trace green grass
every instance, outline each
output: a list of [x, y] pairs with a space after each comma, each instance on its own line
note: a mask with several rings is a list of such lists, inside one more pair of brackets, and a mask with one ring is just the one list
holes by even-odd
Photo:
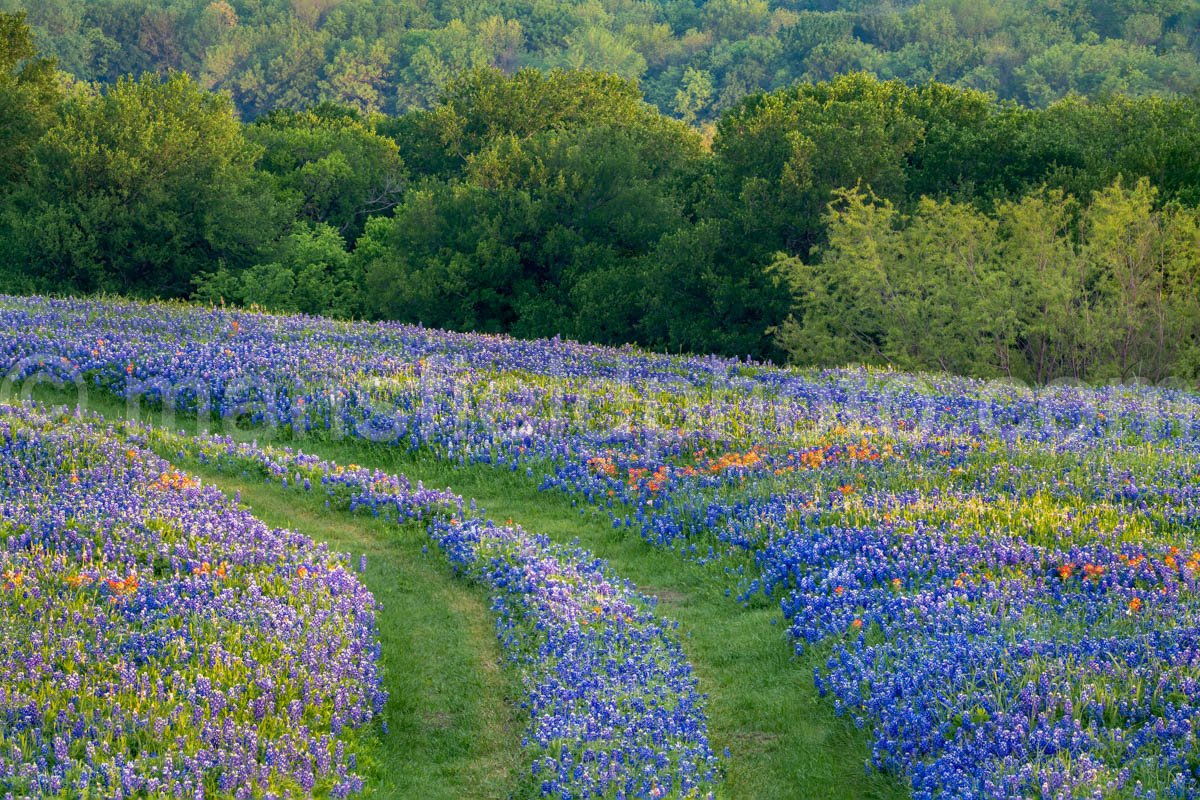
[[501, 522], [510, 518], [524, 527], [565, 543], [576, 539], [593, 553], [608, 560], [618, 574], [633, 581], [644, 592], [658, 596], [660, 613], [679, 622], [683, 646], [709, 698], [708, 711], [711, 743], [718, 753], [728, 746], [732, 754], [721, 796], [738, 800], [885, 798], [908, 797], [908, 792], [899, 779], [863, 769], [869, 755], [866, 734], [832, 712], [832, 701], [818, 697], [812, 678], [813, 667], [825, 660], [824, 649], [796, 657], [787, 636], [776, 605], [746, 608], [724, 594], [732, 582], [719, 565], [701, 566], [643, 541], [635, 532], [614, 529], [608, 517], [590, 509], [582, 513], [563, 493], [538, 491], [534, 479], [484, 466], [457, 468], [428, 457], [416, 457], [394, 448], [353, 441], [339, 443], [307, 441], [302, 449], [332, 460], [402, 473], [436, 487], [448, 486], [464, 497], [474, 498], [487, 515]]
[[521, 689], [500, 665], [501, 652], [483, 592], [455, 577], [437, 553], [423, 553], [427, 538], [422, 527], [412, 523], [401, 526], [325, 508], [322, 502], [252, 480], [233, 477], [188, 464], [187, 469], [232, 495], [239, 491], [242, 503], [268, 525], [298, 530], [338, 551], [350, 553], [356, 566], [360, 555], [367, 555], [367, 571], [360, 577], [382, 606], [378, 616], [384, 680], [390, 697], [381, 719], [388, 721], [389, 733], [379, 737], [359, 758], [370, 798], [503, 798], [517, 790], [526, 766], [519, 747], [524, 718], [514, 703]]
[[[709, 732], [714, 751], [731, 750], [720, 797], [734, 800], [904, 798], [909, 792], [899, 778], [863, 769], [869, 754], [867, 735], [833, 713], [832, 702], [817, 696], [811, 672], [826, 656], [822, 647], [796, 657], [774, 604], [746, 608], [724, 594], [732, 581], [719, 565], [702, 566], [644, 542], [633, 532], [614, 529], [606, 515], [591, 509], [581, 512], [563, 493], [538, 491], [535, 479], [486, 466], [456, 467], [426, 456], [356, 440], [333, 442], [310, 438], [299, 445], [306, 451], [330, 460], [399, 472], [474, 500], [495, 521], [512, 520], [563, 543], [577, 540], [645, 592], [658, 596], [660, 613], [679, 622], [682, 644], [708, 697]], [[387, 715], [396, 721], [379, 757], [377, 797], [500, 797], [528, 790], [511, 771], [518, 762], [519, 723], [506, 703], [511, 678], [495, 672], [498, 653], [480, 590], [453, 581], [443, 561], [422, 554], [423, 534], [340, 512], [329, 512], [284, 490], [237, 480], [185, 465], [228, 491], [238, 490], [258, 515], [270, 524], [292, 527], [344, 551], [368, 553], [367, 585], [385, 605], [380, 622], [390, 701]], [[91, 409], [112, 418], [125, 415], [124, 405], [110, 398], [92, 398]]]

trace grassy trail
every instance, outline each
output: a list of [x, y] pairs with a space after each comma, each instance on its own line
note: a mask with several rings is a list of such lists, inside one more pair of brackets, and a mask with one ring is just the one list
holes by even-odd
[[397, 449], [356, 441], [332, 442], [308, 441], [302, 449], [340, 463], [353, 463], [404, 474], [435, 488], [448, 486], [464, 497], [476, 499], [482, 512], [496, 521], [512, 520], [565, 544], [576, 539], [595, 554], [608, 560], [620, 576], [631, 580], [644, 592], [658, 596], [660, 613], [678, 623], [683, 646], [708, 696], [709, 733], [715, 750], [731, 749], [727, 777], [720, 796], [737, 800], [903, 798], [909, 795], [900, 780], [863, 769], [869, 754], [865, 734], [834, 714], [831, 702], [818, 696], [812, 682], [813, 667], [826, 657], [818, 654], [796, 657], [782, 625], [771, 624], [780, 614], [776, 605], [746, 608], [724, 594], [732, 581], [718, 565], [700, 566], [642, 541], [634, 532], [614, 529], [607, 517], [589, 508], [583, 513], [562, 493], [539, 491], [532, 478], [484, 466], [458, 468], [432, 458], [416, 457]]
[[[719, 565], [702, 566], [644, 542], [634, 532], [614, 529], [606, 515], [591, 509], [582, 512], [563, 493], [538, 491], [536, 479], [485, 466], [456, 467], [442, 461], [359, 440], [334, 442], [312, 439], [300, 443], [302, 450], [342, 464], [352, 463], [396, 473], [476, 500], [482, 512], [496, 521], [512, 520], [565, 544], [577, 540], [648, 594], [658, 596], [661, 615], [678, 622], [681, 642], [707, 696], [710, 739], [715, 751], [731, 750], [721, 800], [897, 800], [910, 796], [901, 779], [863, 769], [869, 754], [866, 734], [834, 714], [831, 701], [817, 696], [811, 673], [826, 657], [821, 647], [795, 657], [775, 603], [746, 608], [724, 594], [732, 582]], [[235, 492], [268, 524], [293, 527], [342, 551], [368, 554], [367, 587], [386, 605], [379, 619], [391, 698], [387, 718], [402, 720], [385, 739], [374, 797], [421, 798], [495, 798], [529, 793], [528, 780], [517, 774], [521, 720], [511, 706], [512, 678], [495, 668], [500, 655], [481, 590], [456, 581], [438, 555], [421, 552], [428, 541], [418, 527], [399, 529], [376, 520], [334, 511], [282, 489], [184, 465], [230, 493]], [[93, 398], [89, 408], [112, 419], [125, 416], [125, 406], [110, 398]]]
[[367, 570], [360, 577], [383, 607], [378, 615], [384, 675], [389, 700], [383, 715], [390, 731], [361, 759], [369, 798], [448, 800], [509, 797], [524, 774], [519, 742], [525, 720], [513, 702], [520, 688], [500, 666], [500, 649], [483, 592], [454, 577], [436, 552], [422, 552], [429, 539], [417, 523], [400, 526], [324, 508], [321, 502], [253, 480], [235, 478], [187, 463], [187, 469], [230, 494], [240, 493], [242, 503], [268, 525], [296, 529], [338, 551], [350, 553], [356, 566], [360, 555], [367, 555]]

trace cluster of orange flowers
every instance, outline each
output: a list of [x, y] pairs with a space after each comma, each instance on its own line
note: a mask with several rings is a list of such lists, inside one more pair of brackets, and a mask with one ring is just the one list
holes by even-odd
[[734, 452], [728, 453], [712, 461], [705, 467], [706, 471], [715, 474], [730, 468], [740, 468], [749, 469], [759, 464], [762, 460], [761, 455], [756, 451], [752, 450], [742, 454]]
[[651, 477], [647, 484], [647, 488], [652, 492], [656, 492], [660, 490], [666, 482], [669, 476], [668, 467], [665, 465], [661, 465], [656, 470]]
[[860, 444], [851, 443], [846, 446], [846, 458], [850, 460], [862, 460], [873, 461], [881, 458], [881, 453], [872, 446], [865, 438]]
[[615, 476], [617, 472], [616, 466], [610, 458], [604, 457], [595, 457], [588, 460], [588, 467], [596, 473], [608, 476]]
[[[1084, 578], [1099, 581], [1108, 570], [1104, 565], [1084, 564], [1082, 568]], [[1181, 550], [1177, 547], [1171, 547], [1163, 559], [1163, 565], [1169, 569], [1174, 570], [1180, 566]], [[1119, 553], [1118, 558], [1126, 567], [1133, 569], [1138, 567], [1147, 561], [1147, 556], [1143, 554], [1132, 556]], [[1065, 581], [1073, 576], [1076, 566], [1073, 562], [1058, 566], [1056, 570], [1061, 579]], [[1194, 572], [1200, 569], [1200, 551], [1190, 554], [1183, 566]], [[1144, 606], [1143, 598], [1135, 596], [1128, 602], [1127, 613], [1132, 614], [1140, 612]], [[1158, 590], [1166, 594], [1168, 587], [1162, 586]]]
[[[1179, 567], [1181, 558], [1185, 555], [1178, 547], [1171, 547], [1168, 552], [1163, 558], [1163, 564], [1169, 569], [1175, 570]], [[1143, 553], [1132, 557], [1124, 554], [1118, 554], [1119, 560], [1129, 568], [1135, 568], [1145, 562], [1147, 558]], [[1200, 571], [1200, 550], [1191, 553], [1183, 563], [1184, 567], [1190, 571], [1195, 572]]]
[[21, 587], [25, 577], [23, 573], [11, 570], [7, 570], [3, 573], [3, 577], [8, 587], [15, 590]]
[[123, 579], [109, 579], [105, 582], [114, 595], [114, 599], [118, 597], [126, 597], [133, 594], [138, 588], [140, 584], [138, 576], [133, 573]]
[[[796, 472], [800, 469], [817, 469], [823, 466], [828, 459], [832, 446], [823, 445], [799, 454], [789, 454], [787, 458], [790, 463], [773, 471], [778, 475]], [[878, 449], [864, 438], [858, 443], [849, 443], [840, 457], [845, 461], [873, 461], [894, 456], [894, 450], [890, 443], [884, 445], [883, 449]]]
[[[705, 474], [717, 474], [725, 470], [735, 468], [750, 469], [760, 464], [763, 460], [761, 454], [757, 451], [752, 450], [745, 453], [730, 452], [697, 466], [686, 466], [681, 469], [682, 474], [690, 477]], [[696, 459], [703, 460], [707, 452], [707, 448], [703, 448], [693, 453]]]
[[194, 488], [200, 485], [198, 480], [177, 471], [169, 471], [161, 474], [153, 487], [163, 491], [172, 490], [181, 491], [187, 489]]
[[[1177, 547], [1171, 547], [1167, 556], [1164, 557], [1164, 564], [1170, 569], [1176, 569], [1178, 565], [1177, 557], [1181, 557], [1181, 550]], [[1200, 552], [1193, 552], [1184, 565], [1190, 571], [1196, 572], [1200, 568]]]
[[824, 464], [828, 447], [820, 447], [801, 453], [797, 459], [796, 454], [790, 453], [786, 456], [789, 462], [798, 462], [779, 467], [774, 470], [774, 475], [782, 475], [796, 472], [799, 468], [812, 469], [818, 469]]
[[94, 581], [91, 577], [82, 573], [76, 573], [67, 576], [66, 581], [71, 588], [78, 588], [85, 585], [89, 585]]
[[651, 475], [646, 485], [651, 492], [656, 492], [662, 489], [666, 482], [669, 476], [669, 467], [665, 465], [661, 465], [651, 474], [649, 469], [640, 467], [630, 468], [628, 475], [628, 483], [631, 488], [635, 487], [644, 478], [648, 475]]
[[[1107, 568], [1102, 565], [1088, 563], [1083, 565], [1082, 568], [1085, 579], [1090, 579], [1096, 581], [1100, 580], [1105, 573]], [[1075, 563], [1067, 563], [1059, 566], [1056, 570], [1060, 578], [1064, 581], [1070, 579], [1073, 575], [1077, 566]]]
[[214, 575], [219, 578], [226, 577], [229, 566], [227, 561], [221, 563], [214, 569], [209, 562], [205, 561], [198, 566], [193, 567], [193, 575], [200, 576], [205, 576]]
[[813, 450], [807, 451], [801, 454], [799, 458], [801, 465], [811, 469], [815, 469], [821, 467], [825, 460], [827, 449], [823, 447]]
[[[301, 566], [297, 568], [297, 575], [301, 578], [306, 578], [313, 574], [313, 571], [306, 566]], [[333, 572], [339, 570], [341, 565], [334, 563], [329, 566], [329, 572]]]

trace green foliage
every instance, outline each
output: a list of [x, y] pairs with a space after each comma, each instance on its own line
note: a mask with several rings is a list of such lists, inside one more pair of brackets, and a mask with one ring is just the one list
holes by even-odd
[[498, 138], [509, 136], [520, 140], [546, 131], [608, 126], [616, 130], [634, 127], [656, 130], [662, 138], [662, 145], [673, 149], [695, 147], [695, 135], [672, 120], [667, 119], [646, 103], [634, 82], [609, 74], [587, 71], [555, 70], [548, 72], [526, 69], [509, 76], [493, 68], [469, 71], [449, 86], [443, 100], [430, 110], [411, 113], [383, 124], [380, 130], [397, 140], [404, 160], [417, 174], [447, 177], [462, 175], [470, 157], [478, 154]]
[[1088, 277], [1075, 253], [1075, 245], [1072, 236], [1077, 210], [1074, 199], [1064, 196], [1060, 189], [1039, 192], [1000, 205], [996, 211], [1004, 234], [997, 255], [1011, 277], [1011, 290], [1021, 302], [1012, 309], [1017, 315], [1019, 363], [1023, 362], [1029, 378], [1042, 385], [1056, 378], [1086, 374], [1092, 360], [1095, 319], [1088, 301]]
[[837, 362], [884, 363], [886, 359], [888, 312], [894, 293], [888, 273], [897, 250], [896, 213], [894, 206], [856, 189], [840, 192], [827, 217], [830, 238], [818, 263], [811, 268], [799, 258], [780, 253], [772, 264], [772, 270], [790, 290], [796, 293], [802, 320], [790, 315], [777, 333], [781, 345], [797, 362], [816, 364]]
[[802, 85], [769, 94], [752, 96], [721, 118], [713, 145], [715, 170], [725, 201], [737, 204], [728, 214], [744, 226], [748, 246], [760, 250], [783, 250], [802, 255], [820, 238], [820, 212], [835, 189], [862, 181], [884, 196], [897, 198], [903, 194], [905, 157], [912, 151], [921, 132], [921, 122], [905, 111], [902, 101], [910, 91], [898, 82], [881, 82], [861, 72], [816, 85]]
[[280, 313], [296, 312], [348, 318], [360, 316], [363, 308], [362, 276], [357, 273], [340, 234], [327, 224], [299, 227], [280, 245], [276, 260], [236, 272], [224, 267], [197, 277], [194, 297], [200, 301], [217, 304], [230, 303], [261, 308]]
[[1094, 194], [1092, 203], [1082, 220], [1080, 256], [1095, 286], [1098, 344], [1107, 358], [1096, 368], [1125, 380], [1141, 377], [1157, 381], [1169, 375], [1180, 347], [1192, 346], [1200, 332], [1200, 317], [1196, 313], [1194, 278], [1200, 271], [1200, 252], [1197, 248], [1200, 219], [1195, 211], [1171, 207], [1156, 211], [1157, 191], [1143, 178], [1130, 188], [1120, 181]]
[[0, 192], [4, 191], [6, 184], [23, 174], [32, 147], [52, 123], [54, 108], [61, 98], [54, 60], [37, 57], [30, 30], [25, 23], [25, 13], [0, 13]]
[[780, 345], [799, 363], [826, 364], [844, 360], [894, 364], [906, 369], [930, 369], [985, 376], [1005, 375], [1044, 382], [1058, 377], [1162, 380], [1182, 370], [1193, 371], [1200, 324], [1195, 281], [1200, 274], [1200, 213], [1190, 207], [1157, 205], [1157, 192], [1144, 177], [1129, 188], [1120, 178], [1095, 194], [1077, 214], [1074, 200], [1058, 190], [1043, 190], [1001, 205], [990, 215], [963, 203], [922, 199], [911, 216], [900, 215], [890, 203], [857, 190], [841, 192], [828, 211], [829, 240], [812, 264], [781, 255], [772, 266], [795, 295], [793, 314], [776, 332]]
[[190, 291], [193, 276], [219, 262], [236, 269], [251, 262], [279, 235], [286, 218], [253, 167], [258, 151], [248, 143], [225, 98], [205, 92], [183, 74], [163, 79], [153, 76], [120, 82], [97, 97], [78, 97], [66, 104], [59, 119], [35, 146], [25, 183], [17, 188], [4, 218], [15, 263], [25, 265], [33, 286], [53, 290], [111, 291], [181, 297]]
[[746, 258], [740, 249], [747, 244], [737, 224], [721, 218], [707, 218], [664, 237], [640, 265], [645, 300], [641, 326], [643, 343], [671, 351], [747, 354], [760, 358], [775, 357], [779, 352], [766, 329], [785, 316], [789, 303], [787, 292], [780, 291], [760, 263]]
[[[0, 16], [0, 291], [111, 292], [165, 296], [468, 329], [831, 364], [855, 361], [1034, 379], [1200, 373], [1200, 304], [1196, 208], [1200, 201], [1200, 97], [1187, 94], [1194, 0], [1145, 5], [1072, 0], [1051, 14], [1021, 5], [925, 0], [900, 9], [729, 2], [428, 4], [399, 0], [293, 0], [170, 2], [149, 8], [141, 0], [54, 0], [30, 9], [28, 21], [68, 66], [108, 82], [108, 88], [71, 83], [38, 53], [23, 15]], [[1094, 54], [1108, 51], [1130, 57], [1091, 85]], [[166, 65], [201, 75], [202, 84], [178, 73], [116, 78]], [[996, 91], [1047, 103], [1036, 109], [997, 99]], [[799, 75], [830, 79], [762, 91]], [[619, 74], [551, 67], [600, 63]]]
[[697, 122], [709, 106], [713, 98], [714, 87], [711, 74], [694, 68], [688, 68], [685, 72], [682, 87], [676, 91], [673, 109], [684, 122], [691, 124]]
[[288, 200], [299, 205], [301, 218], [311, 223], [329, 223], [352, 242], [360, 234], [369, 216], [390, 211], [402, 198], [407, 182], [407, 173], [395, 142], [375, 132], [373, 123], [347, 108], [326, 104], [301, 112], [282, 110], [270, 113], [246, 128], [247, 138], [264, 149], [257, 166], [276, 177], [279, 189]]
[[299, 109], [327, 100], [391, 114], [434, 107], [447, 87], [468, 70], [492, 66], [510, 73], [523, 67], [602, 70], [642, 82], [651, 101], [665, 112], [708, 123], [749, 95], [802, 81], [815, 82], [862, 70], [917, 86], [934, 80], [1041, 107], [1075, 92], [1089, 95], [1190, 96], [1200, 88], [1200, 7], [1195, 0], [1115, 3], [1108, 0], [1071, 0], [1050, 4], [1016, 0], [923, 0], [886, 4], [846, 0], [736, 0], [576, 3], [547, 0], [485, 0], [475, 3], [392, 0], [2, 0], [0, 9], [27, 9], [42, 46], [79, 78], [115, 83], [122, 75], [185, 70], [209, 87], [231, 93], [241, 113], [252, 117], [280, 107]]
[[[526, 336], [565, 334], [612, 342], [633, 339], [640, 305], [634, 262], [685, 221], [674, 186], [701, 156], [698, 138], [678, 123], [669, 122], [647, 108], [626, 83], [609, 77], [582, 73], [521, 73], [509, 80], [488, 72], [474, 76], [471, 91], [462, 89], [427, 116], [449, 132], [440, 165], [462, 160], [462, 172], [451, 171], [411, 192], [392, 220], [372, 220], [354, 255], [366, 275], [371, 314], [456, 328], [514, 332]], [[547, 83], [545, 93], [530, 87]]]
[[1120, 175], [1149, 178], [1167, 199], [1178, 199], [1193, 205], [1200, 203], [1200, 162], [1194, 157], [1200, 146], [1200, 102], [1193, 100], [1136, 99], [1118, 96], [1095, 102], [1072, 96], [1041, 111], [1013, 109], [1000, 129], [1013, 131], [1006, 145], [997, 154], [1010, 165], [1007, 186], [1022, 191], [1044, 182], [1082, 198], [1111, 184]]

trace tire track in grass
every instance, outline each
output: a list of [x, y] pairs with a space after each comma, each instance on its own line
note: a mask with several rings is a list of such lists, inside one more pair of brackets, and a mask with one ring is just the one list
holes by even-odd
[[590, 509], [582, 511], [563, 493], [538, 491], [536, 479], [486, 466], [457, 467], [430, 457], [418, 457], [399, 449], [355, 441], [331, 442], [312, 440], [300, 443], [303, 450], [340, 463], [354, 463], [408, 476], [434, 488], [450, 487], [462, 496], [476, 500], [482, 512], [496, 521], [511, 520], [565, 544], [576, 539], [594, 554], [609, 561], [617, 574], [634, 582], [642, 592], [658, 596], [661, 615], [679, 622], [681, 642], [709, 700], [707, 709], [711, 744], [718, 753], [728, 746], [727, 776], [718, 796], [735, 800], [897, 800], [910, 796], [905, 782], [895, 776], [865, 769], [869, 748], [866, 734], [835, 714], [830, 700], [819, 696], [813, 684], [813, 669], [827, 657], [820, 647], [796, 657], [784, 625], [774, 624], [781, 616], [777, 605], [763, 602], [746, 609], [724, 594], [733, 582], [719, 565], [702, 566], [647, 543], [632, 531], [614, 529], [607, 516]]
[[513, 701], [520, 689], [500, 665], [501, 652], [484, 594], [455, 577], [438, 555], [423, 551], [428, 540], [419, 522], [401, 526], [322, 507], [319, 502], [257, 481], [231, 477], [189, 462], [180, 466], [230, 495], [240, 493], [241, 502], [268, 525], [295, 529], [335, 550], [350, 553], [356, 566], [361, 554], [367, 555], [367, 570], [359, 576], [383, 607], [378, 616], [385, 684], [390, 696], [383, 715], [390, 729], [365, 754], [362, 767], [368, 784], [364, 798], [455, 800], [462, 798], [500, 798], [524, 795], [524, 760], [521, 752], [522, 714]]
[[[823, 648], [813, 647], [796, 657], [773, 603], [744, 608], [724, 594], [732, 582], [719, 565], [701, 566], [647, 543], [630, 530], [614, 530], [607, 516], [589, 509], [584, 512], [562, 493], [539, 491], [537, 479], [482, 465], [461, 467], [394, 447], [353, 440], [333, 442], [315, 438], [286, 444], [340, 464], [354, 463], [408, 476], [435, 488], [449, 486], [465, 498], [473, 498], [494, 521], [510, 519], [565, 544], [575, 539], [646, 593], [659, 595], [661, 614], [680, 623], [680, 640], [709, 700], [707, 711], [711, 744], [718, 753], [728, 746], [727, 776], [717, 796], [731, 800], [897, 800], [910, 797], [906, 781], [863, 768], [869, 756], [868, 736], [834, 713], [831, 701], [818, 696], [811, 675], [826, 657]], [[527, 779], [513, 773], [519, 760], [519, 731], [508, 737], [511, 755], [497, 742], [455, 759], [434, 755], [433, 765], [380, 770], [384, 784], [375, 797], [523, 797], [536, 795]], [[372, 538], [386, 543], [397, 534], [374, 521], [317, 507], [309, 509], [325, 529], [354, 530], [361, 532], [339, 549], [369, 553], [367, 584], [375, 593], [380, 576], [372, 577]], [[229, 490], [243, 489], [243, 501], [257, 502], [265, 521], [282, 526], [295, 517], [300, 502], [290, 493], [271, 500], [268, 496], [282, 490], [236, 480], [189, 465], [190, 470]], [[399, 571], [422, 557], [430, 569], [438, 569], [421, 550], [427, 541], [422, 530], [411, 529], [412, 548], [393, 554]], [[476, 644], [495, 668], [500, 654], [482, 598], [474, 596], [488, 634]], [[124, 404], [110, 397], [93, 398], [91, 409], [115, 420], [125, 416]], [[423, 774], [427, 789], [413, 789], [407, 794], [390, 794], [421, 783], [396, 783], [409, 772]], [[297, 523], [301, 530], [334, 546], [343, 533], [331, 532], [325, 538]], [[499, 781], [486, 778], [491, 763], [509, 772]], [[414, 740], [405, 758], [424, 757], [423, 743]], [[436, 786], [436, 775], [443, 774], [457, 790]], [[395, 758], [405, 751], [388, 740], [384, 745]], [[388, 603], [386, 580], [375, 596]], [[450, 628], [463, 625], [463, 618], [445, 620]], [[394, 618], [384, 609], [381, 627]], [[500, 703], [506, 714], [514, 714], [511, 704]], [[522, 729], [514, 717], [509, 731]], [[457, 588], [467, 596], [472, 592], [460, 583]], [[506, 696], [517, 697], [514, 684]]]

